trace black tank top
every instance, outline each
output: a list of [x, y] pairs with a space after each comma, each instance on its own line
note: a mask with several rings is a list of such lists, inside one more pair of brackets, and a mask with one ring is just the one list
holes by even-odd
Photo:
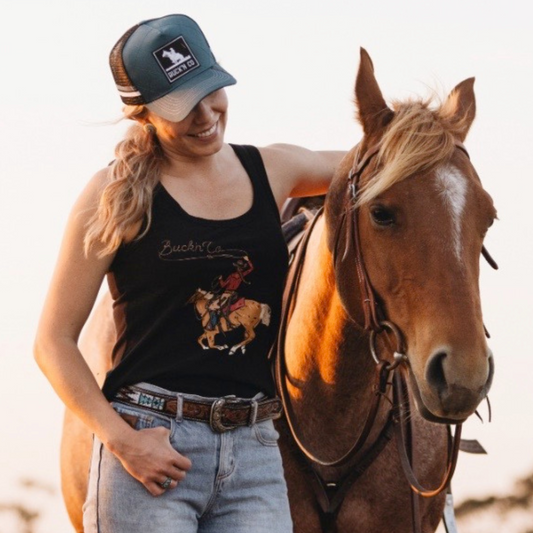
[[231, 146], [250, 178], [253, 188], [253, 205], [245, 214], [233, 219], [209, 220], [188, 215], [160, 183], [154, 190], [151, 226], [142, 239], [124, 245], [119, 248], [107, 276], [113, 299], [117, 341], [113, 351], [113, 368], [108, 374], [102, 389], [109, 400], [121, 386], [145, 381], [174, 391], [215, 397], [234, 394], [241, 397], [250, 397], [261, 391], [274, 396], [274, 388], [267, 356], [279, 325], [281, 297], [287, 269], [288, 255], [281, 231], [279, 214], [259, 151], [254, 146]]

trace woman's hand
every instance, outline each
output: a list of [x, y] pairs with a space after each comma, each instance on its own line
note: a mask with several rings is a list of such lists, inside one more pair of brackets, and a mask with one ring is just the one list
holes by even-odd
[[[176, 488], [185, 477], [187, 472], [191, 467], [191, 461], [173, 448], [170, 443], [170, 430], [163, 427], [157, 427], [135, 431], [133, 435], [128, 432], [127, 438], [109, 448], [118, 458], [128, 473], [144, 485], [147, 490], [154, 496], [159, 496], [167, 490]], [[161, 486], [169, 477], [173, 481], [166, 489]]]

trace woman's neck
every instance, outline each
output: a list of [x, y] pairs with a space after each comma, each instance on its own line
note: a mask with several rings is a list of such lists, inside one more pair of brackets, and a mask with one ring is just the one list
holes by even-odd
[[181, 153], [169, 150], [164, 150], [165, 157], [165, 161], [162, 167], [162, 173], [172, 178], [185, 179], [205, 179], [210, 180], [227, 173], [227, 169], [231, 167], [232, 156], [234, 157], [233, 151], [229, 145], [225, 144], [220, 150], [212, 154], [195, 156]]

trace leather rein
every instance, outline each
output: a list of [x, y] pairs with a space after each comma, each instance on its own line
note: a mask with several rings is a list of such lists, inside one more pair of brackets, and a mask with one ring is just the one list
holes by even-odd
[[[359, 189], [361, 176], [375, 155], [379, 152], [380, 146], [376, 145], [361, 154], [357, 147], [353, 165], [348, 175], [344, 208], [336, 231], [333, 255], [334, 264], [347, 259], [350, 245], [355, 253], [353, 259], [361, 295], [361, 305], [364, 315], [363, 330], [369, 332], [370, 351], [376, 363], [372, 398], [363, 427], [355, 442], [346, 453], [334, 460], [326, 461], [313, 454], [299, 437], [287, 387], [287, 381], [298, 388], [298, 381], [288, 373], [284, 348], [286, 331], [294, 306], [309, 240], [316, 223], [322, 214], [322, 207], [309, 224], [299, 242], [293, 257], [284, 292], [281, 322], [277, 342], [274, 348], [275, 360], [275, 378], [278, 390], [285, 412], [285, 417], [293, 439], [314, 475], [314, 487], [322, 512], [321, 520], [325, 531], [335, 531], [335, 520], [345, 495], [356, 480], [377, 457], [395, 433], [401, 464], [412, 490], [413, 527], [416, 533], [420, 531], [418, 502], [414, 496], [434, 497], [448, 487], [456, 466], [459, 449], [462, 425], [458, 424], [453, 436], [448, 425], [448, 455], [446, 471], [439, 485], [433, 489], [424, 488], [416, 478], [413, 467], [413, 450], [409, 398], [406, 378], [409, 362], [403, 348], [403, 339], [399, 328], [390, 321], [385, 320], [366, 270], [361, 249], [358, 222], [358, 211], [355, 207]], [[356, 457], [366, 443], [373, 427], [383, 398], [389, 399], [392, 393], [391, 407], [385, 423], [377, 438], [365, 452]], [[396, 340], [396, 349], [391, 363], [379, 357], [376, 348], [376, 336], [384, 332], [390, 332]], [[338, 483], [326, 483], [318, 472], [316, 467], [337, 467], [351, 463], [349, 473]], [[483, 255], [493, 268], [498, 267], [483, 246]], [[345, 235], [345, 246], [341, 255], [340, 242], [343, 231]], [[468, 152], [461, 143], [455, 145], [468, 156]]]

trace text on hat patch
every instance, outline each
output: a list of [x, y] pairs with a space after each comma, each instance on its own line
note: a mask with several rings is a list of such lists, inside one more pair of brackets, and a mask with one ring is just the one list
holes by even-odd
[[172, 83], [194, 69], [201, 66], [192, 53], [184, 38], [180, 36], [152, 53], [171, 84]]

